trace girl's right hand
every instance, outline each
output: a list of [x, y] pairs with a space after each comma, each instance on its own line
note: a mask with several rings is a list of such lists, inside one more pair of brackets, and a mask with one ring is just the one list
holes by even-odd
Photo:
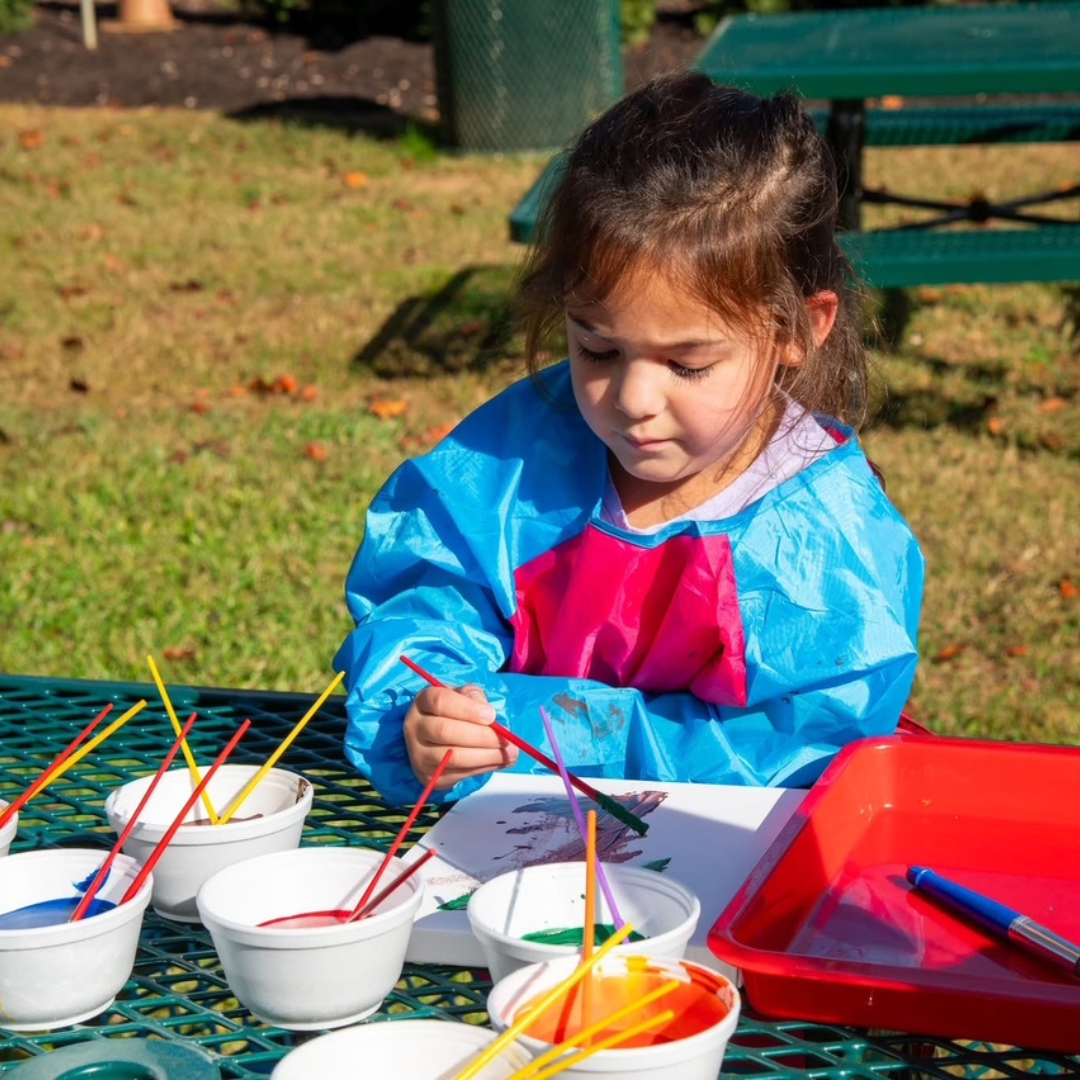
[[466, 686], [459, 689], [444, 687], [425, 687], [415, 698], [405, 718], [403, 730], [410, 763], [419, 781], [427, 785], [448, 749], [453, 749], [453, 755], [435, 790], [447, 790], [461, 780], [512, 765], [518, 758], [517, 748], [501, 739], [490, 727], [497, 715], [478, 686]]

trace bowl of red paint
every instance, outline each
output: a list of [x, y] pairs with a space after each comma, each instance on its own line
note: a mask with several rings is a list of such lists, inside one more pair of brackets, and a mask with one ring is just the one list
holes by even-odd
[[[613, 951], [600, 960], [587, 979], [592, 980], [587, 992], [583, 980], [524, 1029], [518, 1040], [535, 1058], [590, 1026], [645, 998], [649, 993], [675, 981], [677, 988], [663, 997], [642, 1006], [595, 1034], [595, 1041], [626, 1030], [650, 1018], [670, 1011], [674, 1016], [612, 1048], [596, 1051], [559, 1074], [569, 1080], [605, 1076], [629, 1080], [717, 1080], [729, 1040], [737, 1027], [740, 1010], [739, 990], [724, 975], [691, 961]], [[513, 1025], [523, 1008], [538, 1001], [574, 972], [581, 960], [575, 956], [520, 968], [495, 985], [487, 1000], [491, 1025], [499, 1032]]]

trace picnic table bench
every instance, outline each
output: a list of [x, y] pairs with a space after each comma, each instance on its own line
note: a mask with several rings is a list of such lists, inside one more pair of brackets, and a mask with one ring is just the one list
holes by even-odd
[[[962, 201], [908, 198], [901, 193], [867, 190], [862, 183], [865, 147], [956, 146], [983, 143], [1013, 144], [1080, 141], [1080, 3], [1048, 3], [977, 7], [860, 9], [765, 16], [735, 15], [722, 22], [693, 66], [713, 78], [763, 95], [793, 87], [809, 102], [828, 102], [809, 111], [830, 142], [841, 166], [841, 242], [860, 275], [871, 285], [883, 288], [928, 284], [1080, 280], [1080, 223], [1038, 212], [1048, 204], [1071, 200], [1080, 208], [1080, 167], [1076, 184], [994, 203], [978, 198]], [[543, 196], [560, 169], [556, 157], [510, 215], [510, 238], [525, 243], [532, 237]], [[937, 216], [887, 229], [863, 230], [861, 209], [868, 204], [892, 204], [935, 211]], [[942, 227], [963, 222], [979, 227], [959, 230]], [[914, 96], [921, 104], [907, 108], [904, 96]]]

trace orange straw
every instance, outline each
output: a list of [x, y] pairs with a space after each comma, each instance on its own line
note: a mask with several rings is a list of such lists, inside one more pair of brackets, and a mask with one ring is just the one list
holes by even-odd
[[368, 886], [347, 922], [359, 918], [374, 891], [375, 887], [418, 817], [439, 779], [451, 760], [453, 749], [448, 749], [436, 769], [413, 809], [406, 820]]
[[104, 861], [97, 874], [70, 918], [70, 922], [81, 921], [106, 879], [117, 856], [133, 830], [141, 813], [162, 777], [171, 765], [183, 742], [191, 730], [198, 713], [193, 712], [189, 718], [181, 733], [166, 756], [131, 817]]
[[196, 787], [162, 838], [154, 848], [120, 901], [122, 905], [137, 893], [166, 849], [187, 814], [201, 796], [213, 775], [225, 761], [250, 726], [250, 719], [245, 719]]
[[49, 782], [57, 771], [113, 708], [113, 703], [108, 703], [87, 727], [83, 729], [40, 775], [36, 780], [31, 783], [19, 797], [0, 812], [0, 828], [4, 825], [11, 816], [18, 811]]

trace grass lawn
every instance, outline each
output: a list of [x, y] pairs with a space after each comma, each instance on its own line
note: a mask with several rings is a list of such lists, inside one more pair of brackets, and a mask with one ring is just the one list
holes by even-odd
[[[403, 457], [420, 452], [492, 392], [521, 374], [520, 347], [503, 323], [506, 296], [521, 250], [507, 241], [506, 215], [543, 165], [540, 157], [485, 158], [436, 155], [418, 138], [387, 142], [269, 122], [237, 122], [206, 114], [0, 108], [0, 672], [149, 681], [146, 654], [153, 654], [167, 682], [318, 692], [330, 681], [330, 660], [350, 625], [342, 598], [344, 575], [362, 534], [364, 510], [381, 481]], [[927, 551], [928, 584], [913, 712], [937, 731], [1043, 741], [1080, 742], [1080, 386], [1075, 289], [1027, 285], [922, 289], [904, 295], [911, 310], [897, 346], [877, 349], [877, 410], [863, 438]], [[870, 183], [935, 191], [945, 178], [957, 198], [1006, 190], [1024, 175], [1046, 187], [1075, 175], [1073, 148], [875, 151], [869, 156]]]

